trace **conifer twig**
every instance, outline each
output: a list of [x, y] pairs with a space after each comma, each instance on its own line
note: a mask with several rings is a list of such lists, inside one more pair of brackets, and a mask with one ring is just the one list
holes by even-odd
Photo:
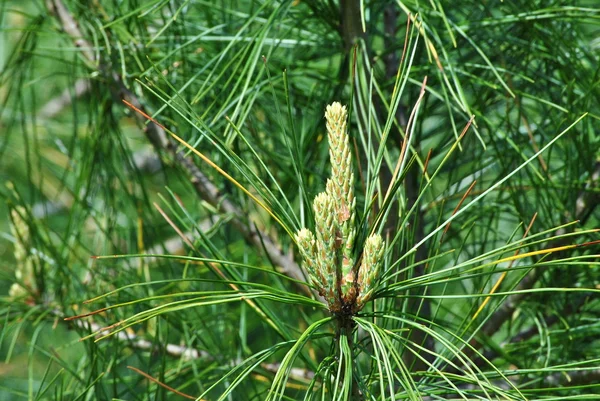
[[[281, 267], [282, 273], [299, 280], [304, 280], [304, 275], [290, 253], [283, 253], [275, 240], [265, 233], [261, 232], [251, 221], [245, 221], [243, 212], [227, 198], [223, 197], [215, 185], [196, 165], [191, 159], [187, 158], [177, 150], [177, 145], [167, 135], [164, 129], [153, 122], [149, 122], [143, 130], [157, 152], [164, 151], [172, 157], [176, 165], [181, 168], [189, 175], [192, 185], [199, 196], [222, 212], [234, 216], [231, 222], [247, 241], [255, 247], [264, 250], [268, 257], [275, 265]], [[47, 0], [47, 4], [50, 11], [59, 21], [64, 31], [73, 41], [80, 50], [87, 63], [96, 66], [101, 73], [109, 78], [109, 89], [114, 97], [125, 100], [144, 113], [146, 109], [138, 97], [126, 87], [121, 77], [108, 66], [97, 59], [91, 43], [87, 41], [79, 28], [79, 25], [61, 0]], [[138, 123], [143, 124], [147, 121], [142, 115], [135, 113]]]

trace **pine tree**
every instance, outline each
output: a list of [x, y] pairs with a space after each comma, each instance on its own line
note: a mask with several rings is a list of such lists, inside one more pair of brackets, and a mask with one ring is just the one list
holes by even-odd
[[2, 258], [0, 296], [0, 399], [255, 400], [476, 400], [594, 399], [600, 393], [598, 233], [600, 164], [598, 55], [600, 6], [591, 1], [418, 2], [414, 1], [146, 1], [6, 0], [0, 3], [0, 131]]

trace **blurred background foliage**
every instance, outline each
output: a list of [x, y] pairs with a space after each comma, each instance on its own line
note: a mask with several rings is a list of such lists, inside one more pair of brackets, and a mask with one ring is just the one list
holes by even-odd
[[[409, 387], [378, 388], [385, 371], [370, 362], [368, 337], [358, 329], [355, 353], [363, 399], [471, 399], [595, 399], [600, 391], [598, 244], [548, 253], [535, 251], [598, 240], [600, 155], [600, 9], [595, 1], [485, 1], [481, 2], [309, 0], [200, 1], [196, 0], [0, 1], [0, 197], [0, 298], [0, 399], [182, 399], [156, 380], [193, 397], [214, 399], [231, 388], [230, 399], [265, 399], [287, 348], [312, 324], [329, 314], [306, 298], [315, 295], [305, 286], [290, 233], [312, 223], [311, 199], [323, 189], [329, 163], [323, 114], [326, 105], [338, 100], [351, 109], [350, 131], [357, 155], [358, 200], [365, 231], [379, 209], [388, 213], [380, 228], [388, 242], [386, 280], [371, 312], [390, 313], [425, 323], [441, 337], [412, 332], [406, 322], [378, 321], [387, 331], [406, 334], [404, 341], [430, 351], [400, 352], [410, 374]], [[286, 396], [296, 400], [318, 388], [320, 365], [335, 366], [334, 331], [323, 329], [305, 348], [286, 385]], [[213, 295], [211, 304], [163, 313], [98, 342], [79, 338], [188, 293]], [[483, 371], [475, 382], [455, 366], [440, 338], [451, 341], [461, 337], [464, 355]], [[227, 372], [264, 350], [269, 351], [253, 371], [235, 389]], [[250, 292], [265, 284], [273, 297], [250, 301], [230, 294], [232, 280]], [[62, 319], [121, 303], [125, 306], [78, 320]], [[409, 160], [399, 175], [393, 174], [406, 138]], [[170, 130], [211, 160], [203, 160], [168, 135]], [[527, 256], [514, 262], [484, 264], [513, 254], [518, 249]], [[281, 224], [250, 199], [249, 192], [265, 202]], [[130, 286], [90, 305], [82, 302], [124, 286]], [[397, 191], [389, 205], [382, 198], [391, 184]], [[144, 257], [140, 255], [186, 255], [193, 258]], [[504, 247], [535, 234], [528, 244]], [[458, 139], [473, 115], [473, 123], [459, 144]], [[139, 112], [150, 114], [160, 125], [149, 122]], [[559, 139], [542, 153], [537, 152], [563, 133]], [[484, 301], [490, 290], [501, 294]], [[214, 165], [236, 179], [226, 179]], [[482, 267], [468, 272], [471, 263]]]

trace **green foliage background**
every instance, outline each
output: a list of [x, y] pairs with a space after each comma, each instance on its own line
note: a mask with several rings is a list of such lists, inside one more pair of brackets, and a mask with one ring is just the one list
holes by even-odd
[[[0, 399], [183, 399], [156, 380], [196, 399], [266, 399], [596, 399], [600, 391], [600, 345], [598, 247], [600, 152], [599, 6], [593, 1], [297, 1], [20, 1], [0, 0], [0, 182], [2, 237], [0, 244]], [[356, 317], [354, 329], [347, 337], [307, 284], [290, 234], [313, 224], [311, 204], [330, 172], [323, 112], [333, 100], [349, 105], [350, 133], [356, 152], [357, 197], [362, 239], [373, 228], [387, 241], [385, 272], [374, 303]], [[134, 325], [99, 341], [79, 339], [132, 316]], [[17, 211], [30, 233], [26, 240], [11, 233], [10, 211]], [[25, 264], [14, 255], [21, 246], [34, 267], [31, 277], [17, 280], [15, 274]], [[140, 117], [123, 99], [149, 114], [168, 131]], [[74, 321], [63, 318], [109, 307], [113, 309]], [[169, 135], [171, 131], [211, 161], [204, 160]], [[15, 281], [29, 293], [18, 298], [8, 294]], [[248, 192], [266, 204], [265, 209], [251, 199]], [[89, 305], [83, 301], [109, 293]], [[459, 141], [472, 116], [474, 122]]]

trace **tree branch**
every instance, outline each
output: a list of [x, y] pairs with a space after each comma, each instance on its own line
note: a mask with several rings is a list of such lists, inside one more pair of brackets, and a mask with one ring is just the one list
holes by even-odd
[[559, 386], [574, 386], [597, 383], [600, 382], [600, 369], [594, 369], [592, 370], [579, 370], [568, 373], [568, 371], [555, 373], [546, 377], [544, 383], [550, 387]]
[[[258, 230], [251, 221], [245, 221], [245, 214], [227, 198], [223, 197], [217, 188], [206, 175], [202, 173], [192, 160], [187, 158], [181, 153], [177, 151], [177, 146], [161, 127], [150, 121], [143, 130], [157, 152], [163, 151], [170, 155], [178, 166], [187, 173], [195, 190], [199, 196], [223, 213], [228, 213], [234, 216], [231, 221], [234, 226], [242, 235], [246, 241], [258, 249], [263, 249], [269, 258], [276, 266], [280, 266], [283, 272], [293, 278], [304, 281], [304, 275], [290, 253], [284, 254], [279, 247], [276, 241], [266, 234]], [[80, 49], [82, 55], [88, 64], [96, 66], [101, 73], [108, 78], [110, 92], [118, 99], [124, 99], [140, 110], [145, 112], [145, 108], [139, 98], [125, 86], [120, 76], [113, 71], [101, 60], [97, 60], [92, 44], [87, 41], [79, 28], [78, 24], [61, 0], [47, 0], [49, 11], [56, 16], [63, 29]], [[135, 117], [140, 124], [145, 124], [146, 118], [135, 112]]]
[[[131, 348], [150, 351], [154, 350], [161, 349], [168, 355], [175, 358], [181, 358], [187, 361], [200, 359], [213, 360], [216, 358], [206, 351], [190, 347], [168, 343], [163, 346], [157, 347], [157, 345], [148, 340], [142, 338], [136, 334], [125, 331], [120, 331], [114, 335], [118, 341], [127, 342]], [[103, 327], [93, 321], [77, 320], [68, 321], [68, 323], [100, 336], [110, 333], [107, 331], [100, 331]], [[313, 371], [301, 368], [292, 367], [289, 372], [289, 376], [294, 379], [299, 381], [312, 380], [316, 374]], [[265, 362], [260, 365], [263, 369], [273, 373], [277, 373], [281, 366], [280, 362], [268, 363]], [[64, 314], [58, 311], [54, 311], [54, 315], [64, 319]], [[238, 360], [233, 360], [230, 365], [235, 366], [242, 362]]]
[[[576, 216], [580, 221], [584, 225], [600, 203], [600, 193], [593, 190], [597, 188], [600, 181], [600, 160], [595, 165], [589, 180], [586, 186], [579, 194], [576, 201]], [[482, 327], [481, 332], [486, 336], [490, 337], [500, 329], [512, 316], [520, 304], [531, 293], [523, 293], [522, 292], [508, 296], [505, 301], [487, 321]], [[520, 291], [530, 289], [535, 285], [542, 274], [538, 269], [533, 269], [525, 276], [517, 286], [515, 290]], [[514, 338], [522, 340], [529, 338], [537, 333], [536, 327], [532, 327], [516, 335], [510, 342], [516, 342]], [[475, 350], [481, 349], [484, 345], [483, 343], [474, 338], [470, 344]], [[493, 351], [485, 352], [486, 359], [490, 360], [496, 357], [497, 353]], [[556, 259], [562, 257], [563, 252], [558, 252], [549, 256], [550, 259]], [[475, 362], [479, 367], [486, 363], [483, 358], [478, 358]], [[557, 242], [556, 246], [560, 246], [568, 244], [569, 238]], [[551, 324], [555, 323], [553, 316], [547, 318], [547, 322]], [[473, 355], [473, 350], [470, 349], [466, 351], [466, 355]], [[561, 229], [556, 233], [559, 235], [565, 233], [565, 229]], [[451, 373], [456, 369], [449, 369]]]
[[[600, 202], [600, 193], [593, 191], [598, 185], [600, 181], [600, 161], [597, 161], [585, 189], [580, 192], [576, 201], [576, 205], [575, 218], [579, 220], [584, 225]], [[511, 317], [521, 301], [530, 294], [526, 293], [519, 293], [508, 296], [505, 302], [484, 325], [482, 332], [488, 336], [494, 333]], [[542, 274], [535, 268], [519, 283], [516, 289], [519, 291], [529, 289], [533, 287]], [[570, 239], [565, 239], [558, 242], [556, 246], [566, 245]], [[560, 257], [562, 253], [551, 254], [552, 260]], [[557, 234], [559, 235], [565, 233], [563, 228]]]
[[71, 87], [64, 89], [61, 94], [51, 99], [40, 108], [37, 115], [43, 119], [50, 119], [56, 116], [66, 108], [72, 104], [73, 100], [82, 97], [90, 91], [91, 87], [90, 83], [88, 79], [78, 79]]

